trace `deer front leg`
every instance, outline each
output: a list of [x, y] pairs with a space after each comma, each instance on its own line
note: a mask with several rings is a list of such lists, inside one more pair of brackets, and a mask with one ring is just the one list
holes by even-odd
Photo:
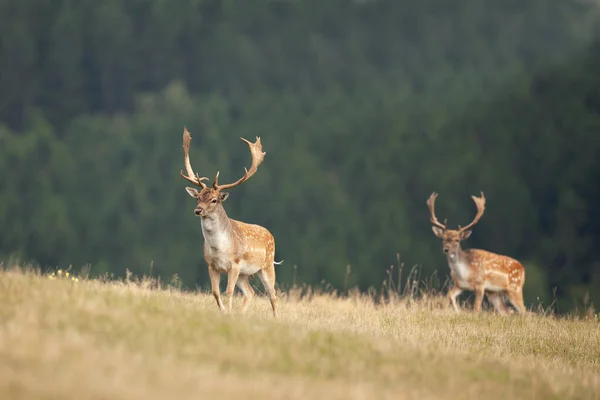
[[454, 309], [457, 313], [460, 312], [456, 299], [462, 292], [462, 290], [455, 285], [449, 290], [448, 295], [448, 297]]
[[475, 292], [474, 311], [476, 312], [480, 312], [482, 304], [484, 294], [484, 290], [483, 286], [476, 286], [474, 292]]
[[213, 295], [217, 303], [218, 308], [223, 312], [225, 308], [221, 300], [219, 284], [220, 284], [220, 273], [213, 268], [209, 265], [208, 271]]
[[228, 273], [228, 282], [226, 290], [226, 295], [228, 299], [228, 311], [231, 312], [232, 308], [232, 303], [234, 290], [239, 277], [240, 269], [238, 264], [232, 263], [231, 267]]

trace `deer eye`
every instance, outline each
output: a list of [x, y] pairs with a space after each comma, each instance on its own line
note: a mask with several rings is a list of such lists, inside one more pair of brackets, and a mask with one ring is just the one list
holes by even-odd
[[211, 201], [212, 205], [213, 204], [217, 203], [217, 199], [215, 198], [214, 197]]

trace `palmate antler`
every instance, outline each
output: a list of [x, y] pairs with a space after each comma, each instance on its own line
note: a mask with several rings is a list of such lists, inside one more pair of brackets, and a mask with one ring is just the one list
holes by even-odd
[[[241, 184], [253, 176], [256, 172], [258, 167], [262, 162], [266, 153], [262, 151], [262, 145], [259, 137], [257, 136], [255, 144], [243, 138], [240, 139], [248, 144], [252, 157], [252, 163], [249, 170], [245, 168], [245, 175], [235, 182], [228, 184], [219, 185], [218, 183], [219, 175], [218, 171], [212, 185], [215, 190], [219, 191], [235, 187]], [[193, 171], [189, 158], [189, 149], [191, 141], [191, 135], [185, 126], [184, 128], [183, 141], [184, 159], [187, 175], [184, 175], [182, 170], [180, 173], [182, 177], [192, 183], [205, 189], [208, 186], [202, 182], [209, 179], [205, 177], [201, 177]]]
[[247, 143], [249, 147], [252, 157], [252, 162], [251, 166], [249, 170], [245, 168], [245, 175], [235, 182], [228, 184], [219, 185], [218, 182], [219, 176], [219, 172], [217, 172], [215, 179], [213, 183], [213, 188], [216, 190], [222, 190], [232, 188], [237, 186], [241, 184], [253, 176], [256, 172], [258, 167], [262, 162], [266, 153], [262, 151], [262, 145], [259, 137], [256, 137], [256, 142], [252, 143], [242, 137], [241, 140]]
[[441, 224], [438, 220], [435, 214], [435, 201], [438, 195], [438, 193], [433, 192], [430, 196], [427, 201], [427, 203], [430, 213], [430, 220], [432, 224], [440, 228], [445, 231], [446, 229], [447, 231], [447, 224], [446, 220], [445, 223]]
[[477, 208], [477, 212], [475, 217], [471, 223], [464, 227], [460, 227], [460, 224], [459, 227], [459, 231], [463, 232], [464, 231], [468, 230], [474, 226], [480, 220], [484, 213], [485, 209], [485, 204], [486, 200], [484, 196], [483, 192], [480, 192], [480, 197], [472, 196], [471, 197], [475, 203]]
[[[473, 221], [464, 227], [458, 226], [458, 230], [461, 232], [468, 230], [474, 226], [480, 220], [484, 213], [485, 209], [485, 204], [486, 200], [482, 191], [480, 197], [472, 196], [471, 197], [475, 203], [477, 208], [477, 213]], [[430, 220], [432, 224], [444, 230], [447, 230], [447, 224], [446, 219], [442, 225], [438, 220], [435, 214], [435, 201], [438, 195], [437, 193], [433, 192], [427, 200], [427, 204], [429, 208], [430, 214]]]
[[193, 184], [202, 188], [203, 190], [208, 186], [202, 182], [209, 179], [206, 177], [201, 177], [193, 171], [189, 158], [189, 151], [191, 140], [191, 136], [189, 132], [185, 126], [184, 129], [183, 138], [184, 160], [185, 166], [186, 168], [187, 176], [183, 174], [183, 171], [180, 171], [181, 176]]

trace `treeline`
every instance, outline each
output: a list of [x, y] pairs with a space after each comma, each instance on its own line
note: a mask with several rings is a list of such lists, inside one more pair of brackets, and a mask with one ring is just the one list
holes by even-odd
[[487, 212], [466, 244], [521, 258], [527, 269], [526, 301], [548, 300], [555, 286], [564, 308], [588, 294], [600, 305], [600, 263], [595, 251], [600, 243], [600, 135], [600, 60], [597, 9], [575, 2], [466, 0], [456, 3], [441, 1], [190, 1], [132, 0], [78, 1], [0, 0], [0, 167], [1, 255], [32, 259], [46, 266], [91, 264], [93, 273], [154, 273], [167, 279], [177, 273], [188, 287], [206, 284], [199, 220], [192, 215], [193, 203], [184, 191], [181, 135], [184, 124], [192, 131], [192, 164], [202, 175], [236, 179], [250, 160], [240, 137], [261, 136], [267, 155], [256, 176], [233, 192], [225, 205], [230, 217], [266, 225], [276, 236], [279, 282], [326, 282], [343, 287], [347, 265], [351, 265], [350, 285], [380, 286], [388, 266], [399, 256], [409, 266], [422, 265], [424, 275], [448, 273], [440, 242], [431, 232], [425, 201], [432, 191], [439, 192], [438, 213], [452, 225], [468, 223], [475, 210], [469, 196], [483, 190], [488, 200]]

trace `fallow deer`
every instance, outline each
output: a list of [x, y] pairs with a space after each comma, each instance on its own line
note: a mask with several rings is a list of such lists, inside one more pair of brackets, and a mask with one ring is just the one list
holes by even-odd
[[459, 311], [456, 299], [463, 290], [475, 291], [474, 312], [480, 312], [484, 293], [500, 314], [507, 314], [507, 309], [504, 303], [504, 294], [508, 297], [509, 302], [522, 314], [526, 311], [523, 299], [523, 287], [525, 280], [525, 271], [521, 263], [512, 258], [483, 250], [475, 249], [461, 250], [460, 242], [471, 235], [471, 229], [481, 218], [485, 209], [485, 198], [482, 191], [480, 197], [471, 196], [477, 207], [477, 212], [473, 221], [464, 227], [458, 226], [458, 230], [447, 229], [447, 221], [441, 224], [436, 217], [434, 205], [438, 194], [434, 192], [430, 196], [427, 201], [433, 233], [443, 240], [443, 250], [446, 254], [454, 286], [449, 289], [448, 297], [455, 310]]
[[275, 284], [275, 264], [281, 264], [274, 262], [275, 246], [273, 235], [264, 227], [228, 218], [223, 205], [229, 194], [223, 191], [242, 184], [255, 174], [266, 153], [262, 151], [262, 146], [259, 136], [254, 144], [245, 139], [240, 138], [248, 144], [252, 157], [251, 169], [246, 169], [243, 177], [231, 184], [219, 184], [219, 171], [216, 175], [211, 188], [204, 183], [207, 178], [194, 173], [189, 158], [191, 135], [184, 126], [183, 142], [184, 160], [187, 175], [180, 171], [182, 177], [202, 190], [186, 186], [186, 191], [197, 201], [194, 211], [195, 215], [200, 217], [204, 242], [204, 257], [207, 264], [213, 294], [220, 310], [225, 311], [219, 287], [221, 273], [227, 273], [228, 281], [225, 293], [228, 299], [228, 311], [231, 312], [234, 289], [237, 284], [244, 298], [240, 311], [245, 312], [255, 293], [248, 280], [248, 276], [258, 275], [270, 299], [273, 315], [277, 316]]

